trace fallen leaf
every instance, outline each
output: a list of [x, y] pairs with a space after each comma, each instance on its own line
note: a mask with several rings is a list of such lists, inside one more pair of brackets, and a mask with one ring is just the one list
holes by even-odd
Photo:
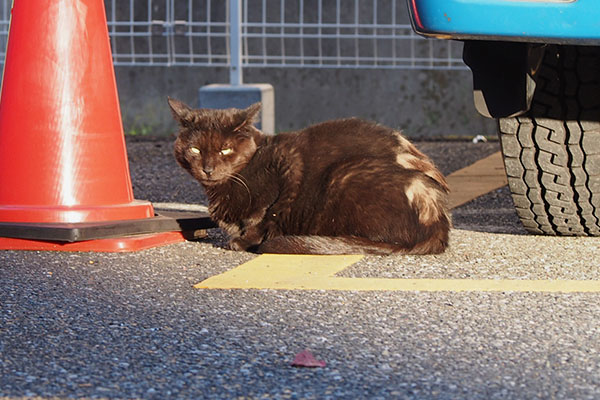
[[304, 350], [296, 355], [291, 365], [295, 367], [306, 367], [310, 368], [325, 367], [326, 363], [321, 360], [317, 360], [309, 350]]

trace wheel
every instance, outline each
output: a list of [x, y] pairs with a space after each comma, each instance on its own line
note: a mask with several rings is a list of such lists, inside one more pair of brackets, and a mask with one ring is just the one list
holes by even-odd
[[590, 47], [552, 45], [546, 48], [542, 63], [534, 76], [537, 85], [530, 110], [523, 116], [498, 119], [499, 133], [509, 185], [516, 210], [525, 228], [531, 233], [551, 235], [600, 235], [600, 48]]

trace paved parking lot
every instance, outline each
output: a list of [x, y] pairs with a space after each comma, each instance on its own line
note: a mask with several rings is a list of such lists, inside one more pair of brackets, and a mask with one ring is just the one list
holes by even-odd
[[[133, 253], [119, 254], [0, 251], [0, 397], [123, 398], [464, 398], [485, 399], [562, 398], [591, 399], [600, 398], [600, 278], [600, 242], [593, 238], [560, 238], [527, 236], [519, 224], [507, 188], [501, 188], [453, 210], [454, 226], [450, 248], [445, 254], [432, 256], [368, 256], [350, 260], [345, 267], [324, 278], [331, 280], [349, 280], [359, 285], [352, 288], [310, 289], [201, 289], [194, 286], [256, 259], [256, 255], [225, 250], [226, 239], [215, 229], [202, 241], [181, 243]], [[169, 141], [129, 141], [128, 146], [135, 197], [159, 203], [205, 204], [201, 189], [173, 162]], [[446, 175], [499, 150], [497, 143], [425, 142], [417, 145], [434, 159]], [[407, 280], [446, 282], [446, 286], [395, 290], [365, 290], [361, 284], [384, 278], [396, 282]], [[535, 291], [534, 283], [561, 280], [596, 290], [588, 292]], [[323, 368], [309, 369], [289, 366], [296, 354], [306, 348], [327, 365]], [[465, 281], [504, 281], [509, 285], [492, 292], [479, 288], [464, 290]]]

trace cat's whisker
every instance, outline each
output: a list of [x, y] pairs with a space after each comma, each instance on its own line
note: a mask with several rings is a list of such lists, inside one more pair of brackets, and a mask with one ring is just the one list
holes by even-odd
[[234, 174], [229, 174], [228, 177], [233, 179], [233, 181], [242, 185], [246, 190], [250, 198], [252, 197], [251, 194], [251, 192], [248, 186], [244, 180], [243, 177], [236, 173], [232, 173]]

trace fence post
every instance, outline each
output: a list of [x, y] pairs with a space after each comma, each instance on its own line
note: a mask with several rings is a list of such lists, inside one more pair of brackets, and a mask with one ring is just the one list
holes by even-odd
[[275, 124], [274, 103], [274, 90], [271, 84], [243, 84], [242, 51], [242, 8], [243, 0], [228, 0], [229, 18], [230, 84], [212, 84], [201, 87], [199, 91], [199, 103], [201, 108], [245, 108], [257, 102], [262, 102], [260, 121], [256, 124], [258, 128], [269, 134], [274, 133]]
[[242, 57], [242, 43], [241, 36], [242, 14], [242, 0], [229, 0], [230, 8], [230, 53], [230, 84], [234, 86], [243, 85]]

